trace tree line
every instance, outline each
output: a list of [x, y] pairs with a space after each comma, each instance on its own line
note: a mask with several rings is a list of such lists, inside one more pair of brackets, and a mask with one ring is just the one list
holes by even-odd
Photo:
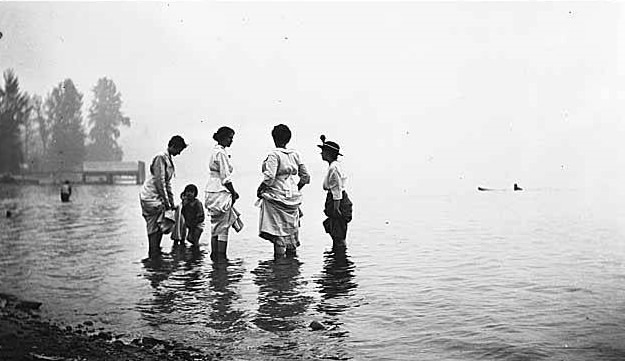
[[82, 114], [83, 96], [76, 87], [71, 79], [66, 79], [58, 84], [45, 98], [35, 94], [31, 95], [21, 89], [18, 78], [13, 70], [9, 69], [3, 73], [4, 83], [0, 88], [0, 174], [11, 173], [74, 171], [81, 170], [83, 161], [122, 161], [123, 152], [117, 141], [120, 135], [120, 126], [130, 126], [130, 119], [123, 115], [121, 94], [117, 89], [113, 80], [106, 77], [100, 78], [92, 89], [93, 99], [85, 121]]

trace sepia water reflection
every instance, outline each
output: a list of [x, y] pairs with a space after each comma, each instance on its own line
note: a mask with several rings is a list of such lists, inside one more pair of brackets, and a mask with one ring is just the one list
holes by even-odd
[[174, 245], [169, 253], [164, 253], [162, 257], [153, 259], [147, 258], [142, 261], [144, 268], [143, 276], [149, 283], [152, 289], [151, 297], [141, 300], [138, 304], [138, 309], [146, 323], [154, 328], [173, 331], [177, 328], [182, 328], [186, 331], [194, 330], [200, 333], [207, 328], [219, 333], [235, 334], [246, 328], [245, 311], [235, 308], [235, 304], [241, 297], [238, 286], [245, 272], [242, 260], [221, 260], [214, 262], [210, 261], [207, 250], [178, 245]]
[[305, 295], [302, 289], [303, 280], [300, 269], [302, 263], [295, 257], [284, 257], [260, 262], [257, 268], [252, 271], [254, 282], [259, 288], [258, 295], [258, 311], [253, 321], [261, 329], [272, 332], [281, 331], [290, 331], [306, 325], [298, 324], [297, 316], [303, 314], [313, 301], [312, 297]]
[[[208, 240], [204, 236], [198, 249], [176, 246], [165, 236], [161, 259], [146, 259], [147, 241], [135, 186], [76, 186], [70, 203], [60, 203], [56, 187], [0, 185], [0, 210], [12, 213], [0, 219], [0, 291], [43, 302], [43, 317], [72, 324], [89, 320], [129, 339], [139, 336], [174, 339], [202, 349], [219, 349], [226, 360], [350, 360], [558, 360], [625, 360], [625, 294], [623, 290], [625, 255], [624, 211], [603, 206], [610, 201], [594, 203], [573, 193], [525, 192], [451, 196], [404, 196], [392, 202], [359, 196], [359, 211], [351, 227], [347, 250], [335, 250], [321, 228], [323, 197], [307, 199], [302, 231], [302, 246], [295, 257], [274, 259], [270, 245], [257, 237], [254, 223], [258, 212], [249, 201], [240, 205], [247, 227], [230, 241], [227, 261], [213, 262], [208, 256]], [[326, 329], [314, 332], [308, 327], [312, 321], [322, 322]]]
[[348, 331], [337, 328], [343, 324], [339, 316], [351, 307], [354, 301], [355, 291], [358, 286], [354, 278], [355, 265], [351, 260], [347, 250], [343, 248], [334, 248], [324, 252], [324, 259], [323, 272], [315, 282], [319, 284], [320, 289], [321, 299], [317, 306], [317, 310], [326, 314], [324, 318], [324, 323], [330, 326], [334, 327], [335, 332], [331, 333], [332, 336], [341, 337], [347, 337]]
[[239, 283], [243, 277], [245, 270], [242, 265], [242, 260], [219, 260], [212, 263], [212, 269], [209, 276], [209, 289], [212, 295], [209, 300], [211, 308], [209, 327], [229, 334], [243, 331], [246, 327], [244, 311], [235, 307], [236, 302], [241, 298], [237, 283]]

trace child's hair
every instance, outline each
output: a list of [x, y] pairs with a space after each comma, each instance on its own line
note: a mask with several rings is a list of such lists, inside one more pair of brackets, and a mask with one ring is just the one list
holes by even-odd
[[189, 191], [193, 192], [193, 195], [197, 197], [198, 193], [198, 191], [197, 187], [193, 184], [188, 184], [184, 189], [183, 193], [185, 193]]

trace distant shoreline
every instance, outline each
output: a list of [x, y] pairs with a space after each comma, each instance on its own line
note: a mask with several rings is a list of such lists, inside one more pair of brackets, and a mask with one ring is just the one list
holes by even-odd
[[[64, 181], [64, 177], [55, 177], [52, 172], [44, 176], [38, 175], [40, 176], [6, 174], [0, 175], [0, 184], [17, 185], [56, 185], [60, 184]], [[113, 182], [114, 183], [106, 182], [86, 182], [81, 179], [70, 179], [72, 184], [101, 185], [137, 185], [135, 181], [133, 180]]]

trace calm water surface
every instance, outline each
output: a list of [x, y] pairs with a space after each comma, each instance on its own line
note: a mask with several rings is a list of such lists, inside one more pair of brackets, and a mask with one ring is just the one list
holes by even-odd
[[[178, 340], [202, 348], [220, 348], [226, 359], [288, 360], [293, 359], [376, 360], [625, 360], [625, 216], [616, 199], [588, 197], [579, 191], [471, 192], [453, 195], [415, 195], [402, 190], [374, 197], [370, 192], [352, 193], [356, 208], [346, 253], [334, 253], [321, 226], [324, 195], [312, 187], [306, 190], [300, 251], [296, 257], [274, 260], [270, 243], [256, 237], [258, 211], [244, 195], [239, 204], [247, 228], [231, 236], [228, 261], [214, 263], [207, 255], [209, 239], [204, 233], [199, 253], [188, 248], [173, 248], [169, 238], [163, 238], [164, 257], [158, 261], [146, 260], [147, 240], [138, 200], [138, 186], [76, 186], [72, 203], [61, 204], [56, 187], [0, 185], [0, 211], [13, 210], [13, 218], [0, 217], [0, 291], [44, 302], [43, 316], [70, 324], [90, 320], [129, 339], [139, 335]], [[308, 326], [314, 319], [328, 326], [326, 331], [310, 331]], [[241, 189], [254, 189], [252, 182]]]

